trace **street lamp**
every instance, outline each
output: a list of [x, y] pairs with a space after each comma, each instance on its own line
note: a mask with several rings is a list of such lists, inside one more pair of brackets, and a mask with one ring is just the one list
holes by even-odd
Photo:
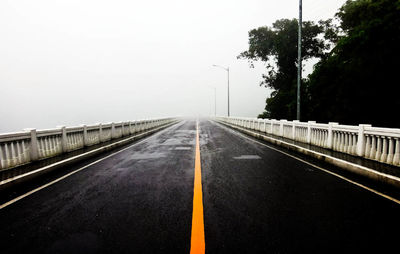
[[230, 115], [230, 108], [229, 93], [229, 67], [226, 67], [226, 68], [222, 66], [216, 65], [215, 64], [212, 66], [224, 69], [226, 72], [227, 70], [227, 90], [228, 106], [228, 118]]

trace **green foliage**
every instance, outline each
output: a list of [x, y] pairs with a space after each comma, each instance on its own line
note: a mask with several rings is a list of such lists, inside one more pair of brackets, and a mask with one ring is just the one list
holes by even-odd
[[336, 15], [341, 21], [340, 25], [345, 34], [338, 41], [336, 45], [327, 58], [318, 63], [308, 82], [308, 89], [310, 104], [308, 111], [308, 117], [322, 122], [333, 121], [350, 124], [367, 123], [380, 126], [400, 127], [400, 118], [395, 114], [400, 108], [398, 73], [400, 56], [400, 1], [388, 0], [360, 0], [356, 1], [347, 1]]
[[[267, 74], [263, 75], [263, 81], [259, 84], [271, 88], [275, 90], [267, 100], [266, 112], [262, 115], [274, 118], [282, 118], [291, 119], [295, 117], [296, 113], [296, 103], [292, 101], [296, 94], [297, 64], [297, 41], [298, 21], [295, 19], [282, 19], [277, 21], [270, 27], [262, 27], [249, 31], [249, 49], [237, 57], [243, 59], [248, 59], [252, 67], [253, 61], [260, 60], [267, 63]], [[321, 57], [329, 46], [317, 36], [324, 32], [323, 26], [312, 22], [303, 22], [302, 52], [304, 52], [303, 59], [307, 59], [313, 57]]]

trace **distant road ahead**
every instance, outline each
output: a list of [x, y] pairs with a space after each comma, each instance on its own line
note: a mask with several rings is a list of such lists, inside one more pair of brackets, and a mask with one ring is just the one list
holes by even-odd
[[[379, 247], [381, 253], [397, 250], [398, 232], [400, 225], [400, 205], [364, 189], [256, 142], [209, 120], [199, 120], [202, 195], [204, 216], [205, 253], [288, 253], [364, 252]], [[0, 253], [189, 253], [191, 246], [192, 221], [196, 148], [196, 120], [187, 120], [166, 129], [33, 194], [26, 197], [0, 210]]]

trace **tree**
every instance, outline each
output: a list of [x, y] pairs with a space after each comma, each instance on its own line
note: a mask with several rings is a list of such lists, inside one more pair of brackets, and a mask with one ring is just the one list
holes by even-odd
[[[259, 85], [272, 88], [273, 92], [266, 102], [265, 112], [259, 117], [266, 117], [280, 119], [294, 119], [296, 116], [296, 89], [297, 67], [297, 59], [298, 21], [295, 19], [282, 19], [277, 21], [270, 27], [265, 26], [249, 31], [249, 49], [241, 53], [237, 58], [244, 59], [248, 59], [252, 68], [254, 61], [262, 61], [266, 63], [267, 73], [263, 75], [263, 79]], [[319, 35], [324, 32], [324, 25], [311, 22], [303, 22], [303, 32], [302, 43], [303, 61], [313, 57], [322, 57], [329, 46]], [[304, 99], [303, 103], [306, 103], [306, 96]], [[306, 91], [303, 89], [302, 94]]]
[[356, 1], [348, 1], [344, 4], [336, 15], [340, 22], [340, 27], [345, 35], [339, 37], [333, 50], [315, 66], [315, 70], [309, 78], [307, 85], [309, 103], [309, 117], [315, 120], [324, 122], [333, 121], [349, 124], [369, 123], [377, 126], [400, 127], [400, 119], [397, 113], [400, 108], [398, 72], [400, 57], [400, 0], [358, 0]]

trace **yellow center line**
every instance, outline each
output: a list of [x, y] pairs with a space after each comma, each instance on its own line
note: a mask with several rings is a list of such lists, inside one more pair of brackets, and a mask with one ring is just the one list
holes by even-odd
[[191, 242], [191, 246], [190, 253], [193, 254], [198, 253], [205, 254], [205, 240], [204, 227], [203, 206], [202, 193], [201, 170], [200, 152], [199, 137], [199, 133], [198, 120], [196, 123], [196, 144], [195, 165], [194, 188], [193, 206], [192, 223]]

